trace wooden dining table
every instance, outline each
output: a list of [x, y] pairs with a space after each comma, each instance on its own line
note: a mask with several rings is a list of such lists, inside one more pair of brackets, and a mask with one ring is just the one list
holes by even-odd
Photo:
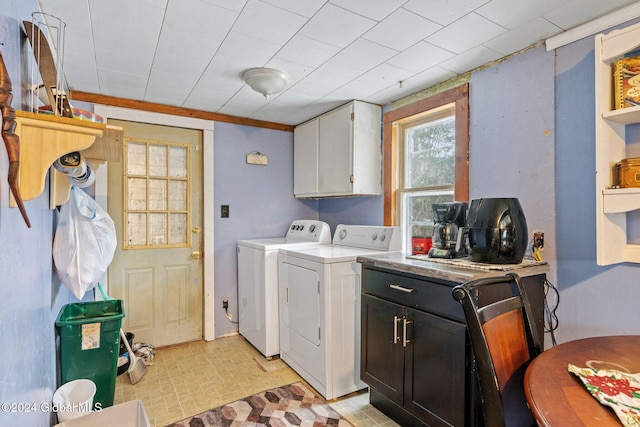
[[605, 336], [581, 339], [560, 344], [544, 351], [531, 362], [525, 374], [525, 394], [531, 410], [539, 426], [569, 426], [576, 427], [585, 426], [592, 427], [621, 426], [621, 422], [611, 408], [601, 404], [591, 395], [578, 377], [568, 371], [569, 363], [584, 368], [611, 369], [631, 373], [640, 373], [640, 335], [622, 335], [620, 336]]

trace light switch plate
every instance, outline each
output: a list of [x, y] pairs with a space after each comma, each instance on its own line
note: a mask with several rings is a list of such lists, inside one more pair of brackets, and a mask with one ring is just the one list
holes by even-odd
[[257, 153], [259, 154], [247, 154], [246, 157], [246, 162], [249, 164], [263, 165], [267, 165], [268, 163], [268, 159], [266, 155], [261, 154]]

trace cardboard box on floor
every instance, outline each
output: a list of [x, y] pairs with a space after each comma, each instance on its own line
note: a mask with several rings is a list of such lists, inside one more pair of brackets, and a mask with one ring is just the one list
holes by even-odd
[[151, 427], [142, 402], [139, 400], [134, 400], [116, 405], [76, 418], [55, 425], [54, 427], [110, 427], [114, 426], [125, 427]]

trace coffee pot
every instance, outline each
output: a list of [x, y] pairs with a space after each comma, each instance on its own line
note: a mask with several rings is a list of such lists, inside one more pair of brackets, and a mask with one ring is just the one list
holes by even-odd
[[439, 258], [453, 258], [461, 254], [456, 249], [460, 229], [465, 225], [467, 203], [463, 202], [446, 202], [442, 203], [436, 203], [432, 204], [432, 210], [434, 217], [434, 229], [432, 239], [432, 247], [428, 253], [428, 257]]

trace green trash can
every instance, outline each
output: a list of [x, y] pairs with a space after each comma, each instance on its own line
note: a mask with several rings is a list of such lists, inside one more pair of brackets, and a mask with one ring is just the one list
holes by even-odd
[[73, 303], [63, 306], [55, 323], [60, 339], [60, 365], [61, 385], [76, 379], [90, 379], [95, 383], [97, 388], [94, 400], [94, 409], [99, 410], [113, 405], [119, 352], [121, 322], [124, 315], [122, 300], [112, 299], [113, 300]]

